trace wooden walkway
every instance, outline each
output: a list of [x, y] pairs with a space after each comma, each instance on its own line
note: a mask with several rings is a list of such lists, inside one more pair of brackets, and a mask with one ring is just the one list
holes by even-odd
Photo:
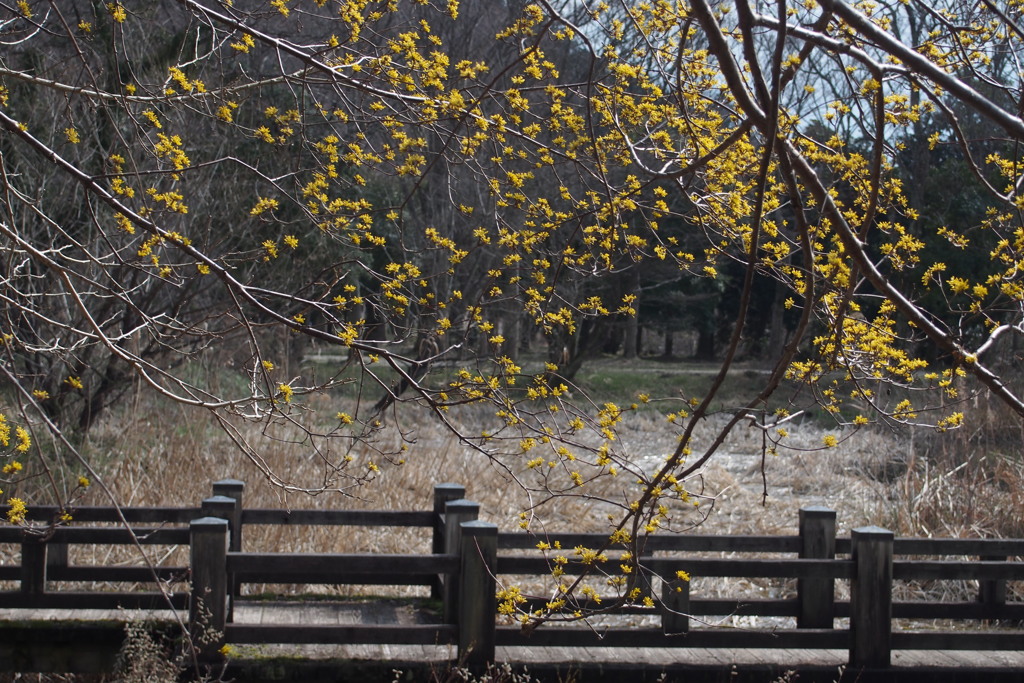
[[[795, 681], [850, 682], [923, 680], [930, 681], [1024, 681], [1024, 651], [893, 651], [891, 668], [885, 671], [861, 672], [841, 671], [850, 656], [847, 650], [815, 650], [732, 648], [635, 648], [498, 646], [496, 660], [527, 669], [543, 681], [561, 681], [574, 674], [577, 681], [685, 681], [692, 683], [708, 680], [738, 683], [745, 681], [774, 681], [788, 670], [799, 674]], [[381, 670], [382, 680], [391, 680], [393, 670], [443, 671], [456, 657], [455, 646], [317, 644], [313, 645], [241, 645], [232, 647], [231, 665], [235, 680], [276, 680], [268, 671], [281, 671], [282, 661], [304, 672], [299, 674], [304, 680], [372, 680], [374, 667]], [[436, 622], [434, 614], [406, 600], [383, 600], [356, 602], [238, 601], [234, 611], [235, 624], [372, 625], [410, 625]], [[91, 620], [173, 620], [172, 612], [0, 609], [0, 621], [32, 620], [36, 623]], [[339, 672], [355, 664], [358, 672], [347, 678]], [[294, 681], [295, 670], [286, 676]], [[360, 662], [371, 668], [358, 668]], [[338, 661], [349, 660], [344, 667]]]
[[[743, 665], [814, 666], [835, 669], [849, 660], [848, 650], [805, 650], [677, 648], [652, 647], [648, 648], [575, 648], [499, 646], [497, 660], [518, 664], [559, 663], [610, 663], [624, 660], [656, 666], [669, 666], [681, 664], [722, 666]], [[364, 604], [334, 603], [298, 603], [284, 602], [250, 603], [241, 602], [235, 611], [235, 623], [280, 624], [284, 623], [325, 624], [409, 624], [426, 623], [427, 614], [403, 603]], [[1014, 668], [1020, 670], [1024, 682], [1024, 651], [906, 651], [894, 650], [893, 665], [903, 667]], [[360, 659], [377, 659], [402, 654], [396, 658], [430, 661], [454, 659], [454, 647], [440, 646], [349, 645], [331, 646], [304, 646], [327, 656]]]
[[[514, 626], [495, 624], [495, 577], [552, 577], [551, 558], [536, 554], [537, 538], [479, 521], [479, 505], [466, 499], [462, 485], [437, 484], [431, 511], [245, 509], [242, 481], [225, 480], [213, 483], [213, 495], [196, 508], [76, 508], [74, 526], [57, 528], [42, 540], [15, 527], [0, 528], [0, 544], [11, 546], [12, 563], [0, 563], [0, 581], [10, 587], [0, 595], [0, 671], [103, 671], [122, 644], [125, 610], [98, 614], [93, 608], [164, 605], [187, 609], [208, 625], [200, 657], [213, 662], [226, 644], [234, 680], [281, 680], [253, 663], [276, 663], [295, 680], [394, 680], [391, 668], [436, 673], [407, 679], [449, 680], [445, 672], [456, 658], [479, 666], [491, 660], [526, 665], [543, 681], [583, 681], [792, 682], [785, 672], [796, 669], [800, 681], [972, 683], [1024, 682], [1024, 606], [1007, 588], [1024, 579], [1024, 539], [897, 538], [887, 530], [864, 526], [838, 538], [835, 511], [817, 507], [801, 509], [798, 535], [776, 536], [659, 535], [648, 538], [634, 566], [661, 586], [653, 609], [629, 606], [598, 617], [591, 629], [546, 625], [527, 637]], [[252, 525], [420, 529], [432, 552], [418, 554], [245, 552], [242, 543]], [[443, 605], [446, 623], [400, 599], [359, 603], [235, 601], [233, 619], [226, 614], [232, 587], [278, 585], [415, 586], [414, 595], [425, 595], [425, 586]], [[72, 564], [74, 546], [138, 544], [189, 547], [189, 566], [151, 569], [139, 566]], [[971, 581], [977, 588], [954, 599], [898, 600], [896, 590], [903, 582]], [[797, 584], [795, 596], [752, 590], [730, 582], [742, 577]], [[565, 548], [596, 548], [608, 543], [608, 535], [565, 533], [550, 538]], [[722, 594], [705, 595], [700, 583], [691, 598], [689, 582], [656, 581], [680, 573], [721, 583]], [[152, 589], [153, 579], [180, 583], [167, 604]], [[558, 557], [570, 574], [590, 571], [579, 557]], [[901, 648], [997, 648], [1004, 651], [909, 651]], [[36, 508], [32, 518], [42, 524], [60, 511]], [[703, 620], [722, 618], [727, 627], [707, 627]], [[545, 609], [543, 600], [522, 606], [526, 610]], [[188, 591], [179, 581], [187, 572], [191, 579]], [[836, 587], [848, 580], [848, 599]]]

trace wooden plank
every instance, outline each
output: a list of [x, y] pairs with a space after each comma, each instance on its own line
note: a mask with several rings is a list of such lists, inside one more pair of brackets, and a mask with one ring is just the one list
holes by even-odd
[[[850, 578], [853, 573], [852, 564], [847, 560], [793, 559], [680, 559], [644, 556], [638, 559], [645, 568], [660, 576], [674, 576], [677, 570], [685, 570], [693, 577], [769, 577], [792, 578], [810, 577], [817, 578]], [[521, 557], [499, 556], [497, 572], [501, 574], [529, 574], [542, 575], [551, 573], [551, 561], [538, 557]], [[594, 570], [602, 565], [587, 565], [570, 559], [569, 563], [562, 565], [566, 574], [578, 574]]]
[[696, 616], [712, 616], [741, 615], [783, 617], [797, 617], [799, 613], [799, 605], [795, 599], [767, 599], [737, 600], [709, 599], [691, 599], [690, 603], [689, 614]]
[[242, 510], [242, 524], [281, 525], [337, 525], [362, 526], [423, 527], [433, 527], [435, 518], [431, 511], [389, 511], [359, 510], [271, 509], [254, 508]]
[[[751, 552], [798, 553], [800, 548], [800, 536], [736, 535], [665, 535], [647, 536], [637, 541], [640, 552]], [[499, 532], [498, 541], [499, 552], [504, 550], [535, 549], [540, 541], [552, 544], [557, 540], [564, 549], [582, 546], [589, 548], [600, 548], [608, 542], [608, 534], [575, 533], [538, 535], [531, 533], [511, 532]], [[617, 548], [623, 547], [618, 543]]]
[[[107, 506], [75, 506], [70, 510], [74, 524], [86, 522], [94, 523], [99, 522], [139, 524], [164, 523], [185, 525], [191, 520], [202, 516], [200, 507], [126, 507], [118, 508]], [[28, 510], [27, 518], [33, 521], [51, 522], [59, 518], [64, 509], [53, 506], [33, 506]]]
[[[938, 556], [969, 556], [978, 555], [1024, 557], [1024, 539], [992, 539], [922, 538], [896, 537], [894, 541], [894, 555], [901, 556], [923, 555]], [[836, 551], [838, 555], [848, 555], [852, 552], [850, 538], [839, 537], [836, 540]]]
[[[789, 648], [787, 649], [761, 651], [766, 655], [774, 655], [767, 660], [772, 663], [782, 663], [788, 668], [803, 666], [813, 666], [833, 668], [846, 664], [848, 660], [848, 651], [829, 649], [814, 650], [808, 649]], [[826, 680], [834, 681], [834, 677]]]
[[987, 667], [998, 666], [1014, 666], [1024, 671], [1024, 652], [1020, 651], [1008, 651], [990, 650], [981, 652], [972, 652], [950, 651], [946, 653], [955, 657], [960, 661], [967, 658], [973, 659], [979, 658], [984, 662], [980, 665]]
[[430, 573], [415, 574], [411, 573], [389, 574], [346, 573], [337, 569], [319, 572], [309, 571], [297, 572], [293, 571], [267, 572], [254, 568], [250, 571], [244, 571], [233, 575], [237, 583], [265, 583], [288, 584], [293, 583], [316, 584], [350, 584], [404, 586], [418, 586], [431, 585], [436, 574]]
[[[162, 594], [154, 592], [78, 592], [62, 591], [58, 593], [49, 593], [39, 596], [26, 596], [16, 592], [0, 592], [0, 603], [6, 608], [39, 609], [58, 609], [75, 610], [88, 609], [111, 610], [123, 607], [127, 609], [163, 609], [167, 607], [167, 601]], [[187, 604], [187, 594], [180, 592], [170, 594], [172, 606], [176, 609], [183, 609]], [[68, 614], [69, 619], [76, 618], [74, 614]]]
[[49, 569], [50, 580], [57, 581], [123, 582], [134, 582], [143, 583], [158, 580], [163, 581], [176, 580], [181, 581], [187, 578], [189, 571], [189, 567], [166, 567], [162, 566], [151, 568], [139, 567], [91, 566], [72, 565], [67, 567]]
[[897, 631], [892, 634], [893, 649], [940, 650], [976, 650], [980, 651], [991, 650], [1024, 650], [1024, 632], [1019, 631], [962, 631], [949, 632], [937, 631]]
[[323, 575], [344, 573], [348, 575], [371, 575], [384, 573], [418, 575], [457, 572], [459, 565], [459, 555], [365, 554], [340, 554], [334, 553], [314, 554], [292, 553], [227, 553], [227, 569], [246, 581], [258, 581], [260, 576], [265, 573], [294, 576], [293, 582], [303, 582], [303, 575]]
[[79, 639], [86, 644], [92, 644], [107, 641], [111, 634], [117, 634], [123, 638], [123, 622], [112, 620], [95, 620], [69, 623], [53, 622], [36, 622], [29, 626], [0, 623], [0, 640], [37, 640], [48, 638], [60, 641]]
[[989, 539], [975, 538], [971, 539], [947, 538], [921, 538], [897, 537], [894, 541], [894, 555], [930, 555], [934, 556], [951, 555], [960, 555], [977, 556], [986, 555], [1009, 556], [1024, 556], [1024, 539]]
[[242, 597], [233, 602], [234, 621], [238, 623], [256, 624], [263, 623], [263, 614], [267, 604], [263, 601], [249, 601]]
[[54, 530], [50, 540], [56, 543], [87, 544], [133, 545], [137, 542], [144, 545], [189, 545], [189, 532], [187, 527], [137, 527], [128, 529], [121, 527], [98, 528], [94, 527], [62, 527]]
[[298, 643], [323, 644], [410, 644], [414, 645], [455, 644], [457, 637], [457, 628], [453, 625], [329, 625], [306, 625], [284, 626], [277, 624], [246, 624], [232, 623], [225, 626], [225, 642], [238, 644], [243, 643], [257, 644], [264, 643], [289, 644]]
[[688, 633], [669, 636], [663, 635], [660, 629], [642, 628], [591, 629], [575, 628], [560, 628], [538, 629], [527, 636], [517, 627], [497, 627], [497, 645], [505, 646], [558, 647], [684, 647], [725, 648], [761, 648], [837, 649], [849, 646], [850, 632], [827, 629], [814, 629], [781, 631], [756, 629], [691, 628]]
[[853, 564], [847, 560], [802, 559], [694, 559], [679, 560], [660, 558], [654, 558], [643, 562], [645, 567], [660, 575], [674, 574], [676, 570], [683, 569], [695, 577], [767, 577], [790, 578], [850, 578], [853, 574]]
[[936, 650], [930, 650], [926, 651], [926, 661], [929, 666], [943, 665], [953, 667], [959, 667], [965, 664], [969, 665], [977, 662], [970, 662], [970, 657], [965, 663], [964, 658], [960, 658], [953, 655], [952, 652], [946, 649], [938, 649]]
[[[793, 599], [691, 599], [685, 613], [694, 616], [712, 616], [743, 615], [769, 617], [796, 617], [800, 614], [798, 603]], [[625, 615], [646, 615], [657, 616], [662, 613], [657, 609], [634, 604], [621, 607], [609, 611], [608, 614]], [[533, 611], [544, 608], [548, 600], [531, 600], [519, 606], [526, 611]], [[602, 606], [614, 603], [615, 597], [602, 597]], [[847, 612], [841, 616], [848, 616]]]
[[1024, 604], [1018, 603], [1000, 605], [975, 602], [940, 602], [909, 601], [893, 603], [893, 618], [928, 619], [996, 620], [1024, 620]]
[[[618, 615], [641, 615], [660, 616], [660, 611], [656, 608], [633, 603], [622, 606], [608, 612]], [[547, 597], [543, 599], [533, 599], [521, 604], [520, 608], [525, 611], [535, 611], [538, 609], [544, 609], [549, 600]], [[601, 596], [604, 608], [618, 598], [606, 596]]]
[[972, 561], [914, 561], [898, 560], [893, 562], [893, 578], [898, 579], [928, 580], [985, 579], [1024, 580], [1024, 562]]

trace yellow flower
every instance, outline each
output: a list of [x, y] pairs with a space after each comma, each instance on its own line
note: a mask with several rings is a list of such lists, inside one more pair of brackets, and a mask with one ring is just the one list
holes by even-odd
[[123, 23], [127, 17], [124, 7], [118, 2], [116, 3], [109, 3], [105, 6], [114, 20], [118, 23]]
[[[22, 452], [27, 452], [31, 446], [31, 438], [27, 430], [19, 426], [16, 428], [16, 432], [19, 442], [16, 448], [17, 451]], [[19, 468], [20, 470], [20, 463]]]
[[954, 294], [958, 294], [967, 291], [970, 287], [970, 283], [965, 279], [953, 276], [947, 279], [947, 285]]
[[17, 461], [11, 461], [3, 466], [2, 470], [3, 474], [9, 475], [18, 473], [23, 469], [23, 465]]
[[294, 391], [290, 385], [284, 383], [278, 384], [278, 389], [280, 393], [283, 400], [287, 403], [291, 401]]
[[162, 124], [159, 119], [156, 113], [152, 110], [146, 110], [141, 113], [154, 127], [159, 129], [162, 128]]
[[6, 514], [8, 521], [12, 524], [20, 524], [24, 522], [27, 514], [27, 508], [25, 502], [19, 498], [13, 497], [8, 500], [9, 509]]
[[74, 376], [70, 376], [65, 379], [65, 383], [74, 389], [81, 390], [85, 387], [84, 386], [79, 377]]
[[830, 448], [837, 445], [837, 438], [833, 435], [829, 434], [824, 436], [822, 440], [825, 446]]
[[271, 211], [278, 208], [279, 204], [278, 200], [271, 198], [267, 198], [259, 197], [257, 203], [250, 211], [250, 215], [257, 216], [269, 210]]
[[241, 42], [231, 43], [230, 47], [242, 53], [248, 53], [250, 48], [255, 46], [255, 42], [253, 36], [247, 33], [242, 36]]
[[84, 476], [80, 476], [78, 479], [78, 485], [82, 488], [88, 488], [91, 486], [91, 482], [88, 478]]

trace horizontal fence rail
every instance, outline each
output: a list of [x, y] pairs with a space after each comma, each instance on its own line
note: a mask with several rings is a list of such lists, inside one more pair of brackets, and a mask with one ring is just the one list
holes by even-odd
[[[495, 525], [479, 521], [480, 505], [465, 499], [465, 488], [456, 484], [437, 485], [431, 511], [299, 510], [243, 508], [243, 482], [227, 480], [214, 483], [213, 495], [197, 507], [76, 507], [71, 524], [53, 523], [64, 511], [42, 507], [30, 510], [31, 527], [0, 527], [0, 543], [20, 546], [20, 563], [0, 566], [0, 581], [18, 583], [18, 589], [0, 592], [2, 604], [13, 608], [102, 609], [127, 608], [185, 610], [199, 656], [216, 661], [224, 644], [262, 643], [454, 645], [461, 660], [474, 664], [493, 661], [496, 646], [569, 647], [654, 647], [848, 649], [851, 666], [888, 667], [893, 649], [1024, 649], [1024, 630], [953, 631], [893, 629], [892, 619], [1024, 622], [1024, 603], [1007, 601], [1007, 582], [1024, 581], [1024, 539], [899, 539], [886, 530], [871, 526], [854, 530], [849, 537], [836, 537], [836, 512], [818, 506], [801, 509], [797, 536], [656, 535], [639, 540], [637, 562], [650, 582], [647, 602], [622, 604], [612, 614], [649, 616], [643, 627], [553, 625], [527, 630], [497, 621], [497, 582], [550, 579], [555, 565], [537, 547], [605, 547], [608, 535], [500, 533]], [[246, 584], [329, 584], [427, 586], [439, 606], [438, 624], [234, 624], [232, 614]], [[431, 536], [429, 554], [253, 553], [242, 550], [247, 525], [421, 528]], [[135, 545], [188, 547], [188, 566], [83, 566], [70, 563], [68, 548], [77, 545]], [[795, 581], [795, 598], [691, 597], [691, 584], [674, 578], [681, 570], [695, 579], [739, 577]], [[895, 582], [976, 581], [978, 598], [972, 601], [893, 600]], [[795, 627], [779, 625], [766, 629], [711, 627], [705, 617], [795, 618]], [[556, 565], [568, 576], [600, 573], [605, 563], [614, 574], [619, 562], [584, 564], [569, 550], [549, 551], [566, 557]], [[53, 582], [103, 585], [103, 590], [50, 589]], [[519, 606], [527, 611], [544, 610], [546, 601], [536, 597]], [[837, 599], [836, 581], [849, 582], [849, 599]], [[117, 589], [124, 584], [142, 586], [142, 590]]]

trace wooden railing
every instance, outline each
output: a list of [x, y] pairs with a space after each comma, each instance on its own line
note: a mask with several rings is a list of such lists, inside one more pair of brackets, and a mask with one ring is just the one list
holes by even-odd
[[[479, 505], [464, 499], [464, 487], [446, 483], [435, 488], [434, 509], [421, 512], [244, 509], [242, 482], [227, 480], [214, 483], [214, 495], [195, 508], [78, 508], [74, 512], [75, 525], [30, 532], [14, 527], [0, 528], [0, 543], [21, 544], [21, 564], [0, 567], [0, 580], [20, 582], [19, 590], [0, 592], [0, 604], [10, 607], [78, 609], [128, 607], [189, 609], [189, 621], [205, 658], [216, 659], [224, 643], [455, 644], [461, 659], [474, 663], [493, 661], [497, 645], [553, 646], [849, 649], [849, 664], [856, 667], [888, 667], [893, 649], [1024, 650], [1024, 631], [1017, 629], [893, 630], [892, 619], [1024, 621], [1024, 603], [1007, 601], [1007, 581], [1024, 580], [1024, 561], [1024, 540], [895, 538], [891, 532], [875, 527], [856, 528], [849, 537], [836, 538], [836, 512], [817, 506], [801, 510], [798, 536], [741, 536], [655, 535], [644, 540], [639, 562], [651, 576], [664, 577], [650, 607], [634, 604], [615, 610], [616, 614], [646, 614], [658, 622], [658, 627], [545, 627], [529, 631], [496, 621], [495, 581], [502, 576], [550, 577], [553, 564], [534, 549], [540, 540], [566, 548], [603, 546], [606, 534], [563, 534], [542, 539], [527, 533], [499, 533], [495, 525], [479, 521]], [[250, 583], [424, 585], [442, 603], [440, 623], [417, 625], [288, 625], [233, 623], [232, 608]], [[396, 527], [420, 527], [431, 534], [430, 554], [363, 554], [255, 553], [242, 551], [246, 527], [269, 524]], [[189, 545], [189, 567], [74, 566], [68, 563], [68, 544], [129, 544]], [[796, 579], [795, 599], [710, 599], [691, 596], [690, 583], [672, 578], [681, 570], [694, 578], [729, 577]], [[979, 586], [975, 601], [893, 601], [893, 581], [972, 580]], [[190, 592], [128, 591], [48, 591], [51, 581], [154, 582], [190, 579]], [[746, 628], [712, 627], [707, 616], [795, 617], [796, 627]], [[595, 570], [564, 551], [566, 574]], [[836, 580], [850, 581], [849, 600], [836, 600]], [[58, 511], [36, 508], [34, 519], [51, 519]], [[97, 522], [121, 522], [120, 527], [77, 526]]]

